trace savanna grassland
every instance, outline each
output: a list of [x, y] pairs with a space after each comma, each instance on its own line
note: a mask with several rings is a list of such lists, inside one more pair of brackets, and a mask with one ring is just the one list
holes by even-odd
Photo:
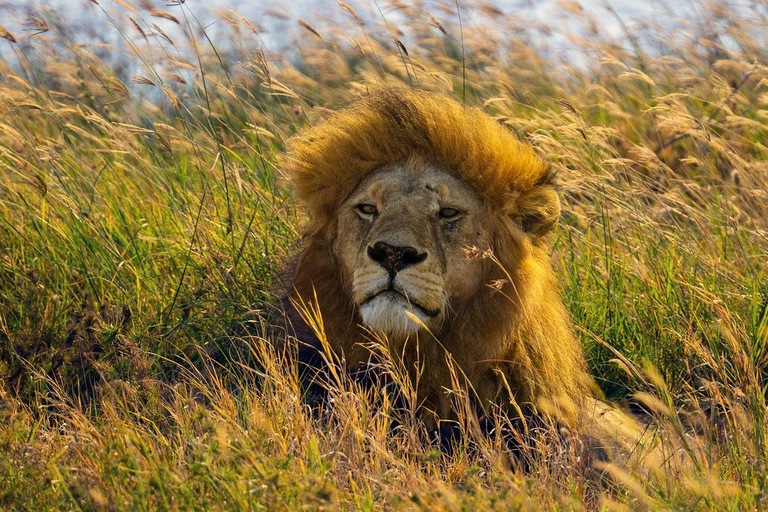
[[[0, 29], [0, 472], [0, 509], [396, 509], [641, 508], [759, 510], [768, 505], [768, 422], [766, 406], [768, 326], [768, 3], [734, 7], [718, 2], [694, 2], [695, 19], [680, 26], [624, 19], [606, 5], [589, 10], [576, 2], [560, 2], [561, 18], [535, 23], [481, 4], [445, 2], [329, 4], [333, 18], [312, 23], [268, 12], [257, 21], [223, 9], [212, 26], [200, 22], [198, 4], [92, 0], [82, 8], [88, 17], [49, 8], [3, 16]], [[284, 142], [313, 119], [369, 90], [389, 86], [437, 90], [484, 109], [551, 161], [557, 172], [565, 212], [551, 242], [566, 302], [602, 393], [659, 424], [689, 463], [681, 473], [663, 470], [651, 476], [616, 467], [611, 484], [591, 481], [571, 454], [533, 457], [530, 472], [510, 471], [498, 455], [501, 441], [484, 438], [447, 456], [424, 442], [419, 423], [403, 417], [401, 428], [390, 433], [388, 406], [372, 408], [365, 394], [340, 376], [332, 411], [319, 419], [302, 402], [295, 372], [274, 354], [259, 333], [285, 282], [280, 270], [296, 251], [302, 221], [279, 169]], [[626, 31], [609, 37], [600, 24], [608, 18]], [[264, 41], [270, 23], [291, 28]], [[553, 33], [566, 54], [545, 48]], [[576, 20], [582, 29], [567, 34], [563, 20]]]

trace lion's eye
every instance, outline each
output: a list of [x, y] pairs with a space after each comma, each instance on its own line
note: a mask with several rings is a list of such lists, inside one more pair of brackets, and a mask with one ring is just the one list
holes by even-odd
[[450, 220], [456, 219], [460, 215], [460, 211], [454, 208], [444, 208], [440, 210], [439, 215], [441, 219]]
[[378, 212], [376, 206], [369, 204], [360, 204], [356, 206], [358, 211], [364, 215], [369, 216], [375, 216]]

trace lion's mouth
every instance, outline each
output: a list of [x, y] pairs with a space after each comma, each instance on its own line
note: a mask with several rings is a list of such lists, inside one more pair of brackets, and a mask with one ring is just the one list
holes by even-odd
[[435, 318], [440, 314], [440, 310], [432, 310], [427, 308], [390, 285], [389, 288], [376, 292], [366, 297], [360, 305], [361, 308], [373, 300], [383, 296], [390, 296], [398, 298], [404, 301], [409, 305], [417, 309], [428, 318]]

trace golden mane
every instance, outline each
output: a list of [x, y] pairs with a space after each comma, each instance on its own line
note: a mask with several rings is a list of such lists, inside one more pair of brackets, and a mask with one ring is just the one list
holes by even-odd
[[[464, 373], [483, 404], [510, 405], [510, 394], [520, 404], [527, 404], [574, 425], [589, 385], [581, 347], [573, 334], [543, 237], [557, 221], [560, 210], [558, 196], [552, 188], [550, 166], [523, 143], [478, 108], [466, 107], [445, 96], [415, 90], [388, 90], [367, 95], [290, 139], [283, 170], [291, 182], [296, 199], [311, 218], [296, 265], [290, 296], [305, 302], [317, 297], [329, 342], [351, 368], [366, 361], [370, 354], [361, 345], [367, 338], [360, 327], [361, 319], [344, 284], [332, 243], [337, 236], [335, 219], [338, 207], [367, 174], [386, 165], [420, 157], [452, 173], [474, 188], [493, 212], [491, 258], [485, 258], [483, 279], [475, 296], [461, 304], [451, 304], [453, 313], [435, 335], [440, 342], [419, 347], [426, 370], [419, 385], [432, 394], [441, 394], [452, 385], [445, 350]], [[293, 314], [292, 323], [302, 323]]]
[[287, 156], [281, 167], [291, 182], [296, 200], [315, 218], [329, 215], [368, 173], [389, 163], [405, 161], [413, 155], [419, 155], [439, 167], [451, 171], [475, 188], [492, 206], [503, 207], [519, 193], [550, 179], [550, 166], [535, 154], [529, 145], [523, 143], [478, 108], [461, 105], [449, 97], [424, 91], [397, 89], [377, 92], [363, 97], [288, 141]]

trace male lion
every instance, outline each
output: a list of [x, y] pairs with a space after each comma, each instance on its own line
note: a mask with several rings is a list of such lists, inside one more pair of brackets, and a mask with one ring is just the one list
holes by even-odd
[[317, 302], [329, 344], [351, 370], [366, 364], [371, 355], [365, 344], [372, 330], [387, 342], [391, 354], [400, 354], [406, 369], [425, 368], [417, 384], [422, 417], [429, 426], [451, 417], [451, 365], [480, 406], [527, 407], [577, 430], [594, 416], [599, 403], [590, 397], [591, 380], [587, 374], [582, 350], [574, 335], [551, 266], [547, 236], [561, 214], [550, 168], [534, 151], [477, 108], [466, 107], [445, 96], [414, 90], [386, 90], [365, 96], [291, 139], [283, 169], [291, 182], [297, 202], [310, 219], [296, 265], [290, 296], [293, 303]]

